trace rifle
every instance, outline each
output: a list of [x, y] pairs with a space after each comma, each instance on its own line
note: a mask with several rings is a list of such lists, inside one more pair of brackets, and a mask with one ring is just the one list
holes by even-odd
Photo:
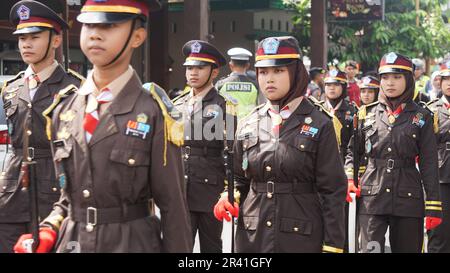
[[29, 253], [34, 253], [36, 249], [39, 244], [39, 218], [38, 195], [38, 186], [36, 178], [36, 173], [35, 169], [36, 165], [36, 161], [34, 161], [34, 148], [29, 146], [29, 141], [32, 134], [31, 127], [32, 129], [32, 118], [30, 118], [30, 122], [25, 121], [24, 127], [23, 148], [23, 158], [21, 168], [21, 183], [23, 188], [28, 190], [29, 197], [30, 203], [30, 208], [31, 220], [30, 227], [32, 236], [32, 240], [27, 243], [26, 247]]
[[[357, 239], [356, 224], [357, 220], [356, 209], [357, 204], [356, 203], [356, 193], [351, 192], [350, 195], [353, 201], [349, 204], [348, 225], [348, 235], [349, 253], [357, 253]], [[359, 170], [359, 149], [358, 119], [358, 113], [356, 110], [353, 117], [353, 133], [352, 131], [353, 139], [353, 145], [352, 149], [353, 159], [353, 180], [356, 188], [358, 186]], [[357, 110], [357, 107], [354, 109]]]

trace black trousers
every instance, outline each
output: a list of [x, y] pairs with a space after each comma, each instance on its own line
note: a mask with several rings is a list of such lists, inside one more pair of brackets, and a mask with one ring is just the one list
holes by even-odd
[[360, 230], [361, 238], [361, 251], [364, 253], [384, 253], [385, 240], [385, 236], [388, 226], [389, 228], [389, 239], [391, 247], [393, 253], [422, 253], [423, 239], [424, 221], [422, 217], [418, 218], [408, 217], [402, 217], [386, 215], [359, 215]]
[[440, 188], [443, 212], [443, 217], [442, 222], [439, 226], [432, 230], [428, 232], [428, 253], [450, 253], [450, 184], [440, 184]]
[[190, 213], [191, 219], [191, 223], [193, 236], [193, 240], [195, 243], [195, 238], [198, 230], [199, 235], [200, 249], [201, 253], [222, 253], [222, 241], [221, 236], [223, 227], [223, 223], [219, 221], [215, 218], [213, 213], [205, 212], [195, 212], [191, 211]]
[[28, 223], [0, 223], [0, 253], [14, 253], [13, 248], [14, 246], [17, 242], [20, 236], [24, 234], [29, 233]]

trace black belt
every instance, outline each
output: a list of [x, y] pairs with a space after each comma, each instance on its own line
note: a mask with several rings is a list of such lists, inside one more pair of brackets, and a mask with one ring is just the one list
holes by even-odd
[[223, 149], [219, 148], [203, 147], [195, 147], [187, 146], [183, 147], [184, 156], [205, 156], [218, 157], [222, 156], [223, 152]]
[[439, 143], [438, 146], [439, 149], [443, 149], [447, 151], [450, 151], [450, 142], [441, 142], [443, 143]]
[[[29, 155], [35, 159], [46, 158], [51, 158], [52, 156], [51, 150], [49, 149], [41, 149], [29, 147]], [[13, 148], [13, 153], [17, 155], [23, 155], [23, 149], [21, 148]]]
[[416, 164], [414, 159], [379, 159], [369, 158], [369, 159], [368, 163], [373, 165], [376, 167], [391, 169], [408, 168], [413, 168], [417, 165]]
[[293, 193], [300, 194], [315, 193], [316, 191], [312, 183], [296, 183], [288, 182], [290, 183], [269, 181], [267, 182], [252, 182], [251, 186], [253, 190], [259, 193], [276, 194], [284, 194]]
[[84, 208], [75, 208], [71, 207], [70, 212], [70, 217], [73, 221], [80, 222], [87, 224], [96, 225], [103, 224], [118, 223], [131, 221], [149, 216], [150, 214], [149, 208], [147, 202], [142, 204], [138, 204], [126, 206], [125, 208], [121, 207], [107, 208], [96, 208], [92, 207]]

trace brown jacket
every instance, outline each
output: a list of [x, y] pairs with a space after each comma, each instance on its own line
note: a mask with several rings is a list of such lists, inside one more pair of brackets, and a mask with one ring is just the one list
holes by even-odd
[[[224, 147], [224, 138], [223, 134], [224, 126], [227, 118], [226, 105], [226, 100], [218, 92], [214, 87], [205, 96], [202, 100], [202, 107], [194, 110], [190, 115], [187, 110], [189, 102], [190, 94], [181, 97], [174, 102], [175, 106], [185, 115], [184, 119], [185, 127], [184, 131], [185, 137], [183, 151], [185, 178], [187, 185], [187, 198], [190, 211], [205, 212], [212, 213], [212, 210], [218, 199], [220, 194], [224, 190], [225, 170], [223, 155]], [[236, 119], [232, 117], [227, 120], [232, 122], [230, 129], [234, 135], [236, 125]], [[206, 133], [213, 133], [209, 136], [204, 134]]]
[[50, 144], [46, 132], [46, 121], [43, 115], [44, 110], [48, 108], [53, 101], [54, 95], [70, 84], [79, 85], [82, 80], [72, 74], [66, 73], [60, 65], [55, 70], [49, 78], [41, 83], [32, 101], [24, 77], [20, 72], [17, 77], [6, 84], [2, 91], [2, 96], [13, 150], [5, 162], [5, 169], [0, 178], [0, 223], [30, 222], [29, 196], [27, 191], [23, 191], [20, 182], [21, 178], [20, 173], [23, 155], [24, 127], [25, 122], [32, 125], [29, 146], [34, 148], [35, 153], [37, 182], [38, 186], [39, 214], [42, 219], [48, 215], [54, 202], [58, 200], [60, 193], [60, 188], [55, 178], [55, 174], [51, 158]]
[[[423, 108], [412, 102], [407, 103], [403, 111], [392, 125], [389, 122], [386, 107], [377, 102], [366, 106], [361, 107], [359, 114], [361, 137], [359, 150], [364, 152], [368, 158], [368, 164], [365, 172], [361, 179], [361, 196], [359, 204], [359, 213], [373, 215], [389, 215], [405, 217], [441, 216], [441, 207], [438, 180], [438, 163], [436, 139], [433, 130], [433, 117], [429, 110]], [[350, 141], [346, 162], [346, 169], [351, 169], [353, 163], [352, 152], [353, 142]], [[417, 155], [419, 159], [419, 171], [416, 167], [415, 159]], [[348, 172], [348, 178], [352, 178], [352, 173]], [[426, 200], [424, 200], [424, 190], [426, 195]]]
[[444, 105], [442, 99], [436, 99], [431, 102], [427, 105], [434, 113], [434, 120], [437, 131], [436, 138], [438, 149], [439, 177], [440, 183], [450, 183], [450, 111]]
[[279, 139], [272, 135], [271, 123], [267, 104], [259, 107], [240, 122], [235, 143], [235, 162], [236, 188], [242, 193], [236, 236], [236, 252], [342, 252], [344, 244], [344, 210], [346, 187], [345, 173], [340, 159], [336, 137], [330, 116], [320, 112], [309, 100], [303, 99], [299, 106], [285, 122], [281, 128]]
[[[59, 220], [64, 218], [59, 233], [57, 252], [67, 252], [72, 250], [74, 241], [81, 252], [189, 252], [192, 248], [191, 228], [182, 177], [182, 166], [180, 149], [168, 141], [165, 149], [164, 119], [160, 106], [143, 88], [135, 73], [100, 118], [99, 123], [89, 143], [87, 143], [83, 126], [87, 96], [78, 94], [71, 99], [67, 100], [56, 108], [53, 121], [55, 153], [54, 159], [59, 169], [59, 176], [65, 171], [66, 183], [61, 200], [55, 204], [52, 214], [44, 222], [58, 228]], [[130, 123], [136, 121], [149, 125], [150, 130], [145, 137], [141, 134], [134, 135], [126, 133]], [[161, 211], [161, 223], [153, 216], [148, 218], [148, 202], [152, 197]], [[165, 166], [164, 156], [167, 160]]]

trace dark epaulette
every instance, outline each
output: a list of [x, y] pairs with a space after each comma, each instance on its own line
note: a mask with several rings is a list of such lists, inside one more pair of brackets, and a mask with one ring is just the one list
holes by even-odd
[[81, 75], [75, 71], [71, 69], [68, 69], [68, 74], [69, 74], [80, 80], [80, 84], [81, 82], [80, 86], [84, 83], [86, 79]]
[[182, 93], [173, 99], [172, 98], [172, 102], [174, 102], [174, 103], [188, 94], [189, 94], [190, 90], [191, 89], [185, 89]]
[[177, 146], [182, 146], [184, 142], [184, 125], [181, 119], [181, 114], [176, 108], [173, 103], [168, 96], [164, 89], [152, 82], [153, 83], [145, 83], [143, 86], [144, 90], [150, 95], [152, 96], [159, 106], [162, 112], [164, 120], [164, 141], [165, 145], [164, 150], [164, 166], [166, 166], [167, 160], [166, 151], [167, 153], [167, 140]]
[[43, 115], [46, 120], [46, 131], [48, 139], [51, 140], [51, 129], [52, 121], [51, 114], [56, 107], [57, 107], [59, 103], [69, 96], [74, 93], [78, 90], [78, 87], [73, 84], [71, 84], [66, 87], [62, 89], [55, 95], [52, 103], [48, 108], [43, 111]]
[[26, 71], [22, 71], [20, 72], [15, 76], [13, 78], [6, 81], [4, 83], [1, 90], [1, 95], [3, 95], [3, 93], [6, 87], [13, 82], [17, 80], [21, 77], [22, 77], [25, 72]]
[[332, 120], [334, 116], [323, 106], [323, 102], [319, 100], [312, 96], [309, 96], [308, 99], [313, 105], [317, 107], [318, 110], [324, 113], [329, 117], [330, 117]]
[[440, 101], [440, 99], [438, 98], [436, 98], [427, 103], [421, 101], [417, 104], [425, 109], [432, 115], [433, 119], [433, 128], [435, 133], [438, 133], [439, 131], [439, 118], [438, 109], [434, 107], [433, 103], [434, 104]]
[[431, 114], [433, 115], [434, 112], [433, 109], [431, 109], [429, 105], [430, 105], [429, 101], [428, 103], [421, 101], [420, 100], [417, 104], [422, 108], [426, 110]]
[[428, 106], [429, 106], [441, 100], [439, 99], [441, 98], [436, 98], [432, 100], [425, 104]]
[[365, 120], [367, 115], [367, 109], [368, 109], [379, 104], [379, 101], [376, 101], [367, 105], [363, 105], [359, 108], [358, 113], [358, 119], [361, 120]]

